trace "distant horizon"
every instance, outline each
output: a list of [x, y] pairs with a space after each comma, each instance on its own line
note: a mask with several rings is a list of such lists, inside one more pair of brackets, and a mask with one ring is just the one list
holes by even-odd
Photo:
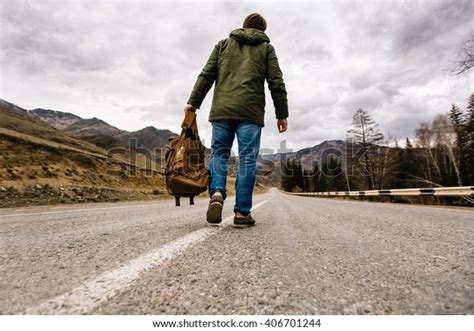
[[[171, 128], [157, 126], [152, 124], [146, 125], [142, 127], [131, 128], [123, 128], [113, 124], [113, 119], [110, 121], [95, 115], [91, 117], [83, 117], [74, 112], [56, 109], [41, 107], [25, 107], [16, 103], [1, 97], [0, 100], [6, 101], [26, 110], [42, 109], [69, 113], [80, 117], [83, 119], [91, 119], [96, 118], [103, 121], [112, 126], [123, 131], [133, 132], [142, 130], [148, 127], [153, 127], [159, 130], [167, 130], [177, 134], [180, 132], [180, 121], [175, 125], [176, 131]], [[316, 141], [309, 145], [296, 148], [287, 148], [292, 152], [296, 152], [302, 149], [309, 148], [320, 144], [326, 141], [340, 140], [345, 141], [347, 137], [336, 137], [324, 139]], [[392, 141], [391, 144], [398, 143], [399, 147], [403, 148], [407, 138], [414, 144], [416, 140], [414, 129], [411, 134], [401, 138], [397, 138], [396, 141]], [[277, 151], [283, 140], [288, 144], [288, 140], [284, 139], [275, 142], [279, 145], [272, 147], [265, 146], [266, 142], [262, 141], [262, 149], [272, 149]], [[464, 111], [466, 107], [469, 96], [467, 96], [465, 104], [451, 104], [457, 106]], [[436, 115], [449, 113], [450, 108], [445, 111], [433, 115], [433, 118], [424, 121], [431, 124], [431, 121]], [[347, 129], [351, 128], [351, 122], [348, 122]], [[234, 145], [232, 149], [235, 155], [237, 154]], [[386, 134], [381, 127], [382, 134], [386, 135]], [[421, 124], [424, 122], [419, 122], [415, 128]], [[201, 139], [205, 142], [205, 138]], [[207, 124], [207, 117], [206, 122]], [[200, 129], [201, 131], [201, 124]]]
[[[344, 137], [339, 138], [335, 138], [322, 140], [301, 148], [295, 149], [286, 147], [287, 141], [284, 139], [279, 142], [279, 146], [273, 148], [267, 147], [262, 147], [259, 155], [273, 155], [281, 153], [287, 154], [300, 152], [301, 150], [314, 148], [326, 142], [339, 141], [346, 142], [348, 138]], [[154, 128], [161, 131], [169, 131], [174, 134], [179, 134], [179, 131], [174, 131], [168, 128], [162, 128], [151, 125], [139, 128], [135, 130], [131, 130], [123, 129], [119, 127], [113, 125], [107, 121], [101, 118], [96, 117], [84, 118], [76, 114], [70, 112], [64, 111], [57, 109], [50, 109], [41, 107], [27, 108], [5, 99], [0, 97], [0, 101], [6, 102], [22, 109], [29, 112], [34, 110], [41, 109], [43, 110], [59, 112], [72, 115], [77, 116], [84, 120], [91, 119], [95, 119], [103, 121], [107, 124], [119, 130], [124, 131], [131, 132], [135, 132], [143, 130], [147, 128]], [[405, 137], [405, 138], [398, 140], [399, 148], [405, 148], [405, 143], [407, 138], [415, 145], [416, 138], [412, 137]], [[239, 156], [234, 146], [232, 150], [234, 156]], [[394, 147], [391, 143], [388, 147]]]

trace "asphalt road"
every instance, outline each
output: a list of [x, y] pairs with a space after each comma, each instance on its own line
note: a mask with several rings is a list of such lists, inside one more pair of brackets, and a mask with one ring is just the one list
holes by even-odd
[[96, 204], [54, 207], [36, 207], [0, 210], [0, 314], [296, 314], [474, 314], [474, 211], [470, 210], [289, 196], [274, 190], [254, 197], [256, 227], [237, 230], [231, 226], [232, 199], [226, 201], [223, 226], [208, 226], [205, 221], [206, 199], [196, 199], [196, 206], [175, 207], [173, 201]]

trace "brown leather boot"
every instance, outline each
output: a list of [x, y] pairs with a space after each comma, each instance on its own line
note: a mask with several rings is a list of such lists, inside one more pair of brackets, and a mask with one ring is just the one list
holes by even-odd
[[254, 226], [256, 222], [255, 221], [251, 215], [250, 213], [246, 216], [238, 212], [236, 212], [234, 218], [234, 227], [240, 228], [244, 228]]
[[220, 192], [216, 192], [212, 197], [209, 203], [209, 206], [207, 212], [207, 222], [211, 224], [218, 224], [222, 222], [222, 218], [223, 200], [222, 194]]

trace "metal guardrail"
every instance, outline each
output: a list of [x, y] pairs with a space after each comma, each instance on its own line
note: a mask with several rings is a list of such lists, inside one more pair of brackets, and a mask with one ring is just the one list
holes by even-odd
[[283, 192], [291, 195], [308, 196], [384, 196], [429, 196], [474, 197], [474, 186], [466, 186], [462, 187], [450, 187], [428, 188], [391, 189], [362, 191], [345, 191], [323, 192]]

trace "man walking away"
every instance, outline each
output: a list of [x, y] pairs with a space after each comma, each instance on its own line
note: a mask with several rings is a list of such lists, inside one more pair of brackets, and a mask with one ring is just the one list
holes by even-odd
[[256, 163], [260, 147], [261, 130], [264, 125], [264, 113], [265, 101], [264, 82], [267, 81], [274, 104], [279, 132], [285, 132], [287, 128], [288, 106], [285, 86], [275, 51], [268, 37], [264, 32], [267, 26], [265, 19], [256, 12], [246, 17], [243, 23], [243, 28], [232, 30], [229, 38], [218, 41], [198, 78], [185, 108], [185, 112], [198, 110], [210, 88], [216, 82], [209, 119], [212, 124], [212, 132], [209, 191], [211, 197], [207, 213], [207, 222], [218, 225], [222, 220], [222, 210], [226, 194], [226, 180], [228, 169], [228, 163], [234, 138], [237, 137], [239, 158], [235, 188], [236, 194], [234, 226], [239, 227], [253, 226], [255, 222], [250, 213], [252, 205], [252, 194], [256, 179]]

